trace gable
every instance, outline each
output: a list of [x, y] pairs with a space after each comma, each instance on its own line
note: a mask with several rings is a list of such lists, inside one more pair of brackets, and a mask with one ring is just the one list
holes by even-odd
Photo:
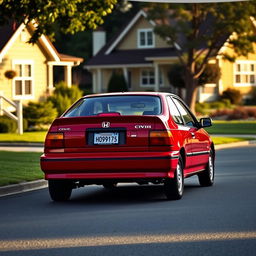
[[50, 57], [43, 51], [41, 46], [39, 42], [33, 45], [28, 43], [27, 42], [31, 36], [31, 35], [27, 28], [24, 27], [19, 35], [16, 39], [12, 44], [5, 55], [4, 58], [5, 62], [7, 60], [20, 59], [18, 60], [27, 59], [32, 59], [38, 62], [38, 61], [43, 62], [47, 61]]
[[[147, 20], [145, 11], [141, 11], [137, 13], [137, 14], [125, 28], [111, 45], [107, 48], [105, 54], [109, 54], [114, 50], [125, 50], [138, 49], [138, 30], [143, 29], [149, 29], [154, 30], [154, 24], [156, 24], [152, 21]], [[166, 42], [157, 35], [154, 35], [155, 39], [155, 42], [154, 47], [156, 48], [160, 48], [171, 47]]]

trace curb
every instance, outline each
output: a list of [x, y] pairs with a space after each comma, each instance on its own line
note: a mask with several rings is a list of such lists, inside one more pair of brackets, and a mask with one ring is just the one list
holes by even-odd
[[31, 143], [33, 142], [0, 142], [0, 146], [3, 147], [43, 147], [44, 145], [44, 143], [36, 142]]
[[236, 142], [224, 144], [216, 145], [215, 148], [217, 150], [236, 147], [248, 146], [252, 145], [256, 145], [256, 140], [252, 140], [250, 141], [246, 141]]
[[41, 189], [48, 187], [48, 181], [44, 180], [40, 179], [42, 180], [38, 180], [29, 182], [24, 182], [17, 184], [9, 185], [1, 187], [0, 188], [0, 197], [4, 197], [4, 196], [16, 194]]
[[[44, 180], [35, 180], [37, 181], [26, 182], [0, 187], [0, 197], [4, 197], [4, 196], [16, 194], [41, 189], [48, 187], [48, 181]], [[214, 149], [219, 150], [229, 148], [240, 147], [245, 146], [256, 145], [256, 140], [250, 140], [252, 141], [247, 141], [237, 142], [225, 144], [216, 145]]]

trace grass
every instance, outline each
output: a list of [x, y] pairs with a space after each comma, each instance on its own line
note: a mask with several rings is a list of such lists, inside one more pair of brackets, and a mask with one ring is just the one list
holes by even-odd
[[[213, 126], [206, 129], [210, 134], [247, 134], [256, 135], [256, 121], [213, 121]], [[25, 132], [21, 135], [17, 134], [4, 133], [0, 133], [0, 142], [33, 142], [43, 143], [47, 132], [46, 131], [42, 131], [38, 132], [39, 131], [35, 132]]]
[[[0, 186], [10, 185], [11, 184], [15, 184], [26, 181], [31, 181], [44, 178], [43, 172], [41, 171], [39, 161], [41, 153], [29, 152], [16, 152], [0, 151]], [[214, 141], [215, 145], [228, 143], [248, 140], [249, 138], [222, 137], [212, 137], [213, 141]]]
[[255, 135], [256, 133], [256, 121], [213, 121], [213, 126], [206, 129], [210, 134], [248, 134]]
[[0, 142], [32, 142], [43, 143], [47, 132], [46, 131], [42, 131], [38, 132], [39, 131], [35, 132], [25, 132], [21, 135], [12, 133], [0, 133]]
[[0, 151], [0, 186], [18, 183], [25, 181], [31, 181], [39, 179], [43, 179], [44, 175], [40, 168], [39, 160], [41, 153], [29, 152], [14, 152]]
[[252, 140], [254, 139], [252, 138], [245, 138], [229, 137], [212, 137], [212, 139], [215, 145], [224, 144], [236, 142], [238, 142]]

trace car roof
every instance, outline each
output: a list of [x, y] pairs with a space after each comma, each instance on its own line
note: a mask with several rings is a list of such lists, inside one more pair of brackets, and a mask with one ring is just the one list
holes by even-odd
[[87, 95], [82, 98], [98, 97], [113, 96], [144, 96], [142, 95], [149, 96], [158, 96], [173, 95], [173, 96], [175, 95], [170, 93], [164, 92], [116, 92], [112, 93], [107, 93], [93, 94]]

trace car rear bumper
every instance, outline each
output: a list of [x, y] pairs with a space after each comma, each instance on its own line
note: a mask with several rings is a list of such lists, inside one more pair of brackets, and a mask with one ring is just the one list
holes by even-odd
[[112, 152], [110, 153], [57, 153], [49, 153], [41, 155], [41, 169], [44, 171], [46, 179], [130, 179], [153, 178], [159, 178], [174, 177], [174, 173], [178, 162], [178, 152], [137, 152], [133, 153], [129, 152]]

